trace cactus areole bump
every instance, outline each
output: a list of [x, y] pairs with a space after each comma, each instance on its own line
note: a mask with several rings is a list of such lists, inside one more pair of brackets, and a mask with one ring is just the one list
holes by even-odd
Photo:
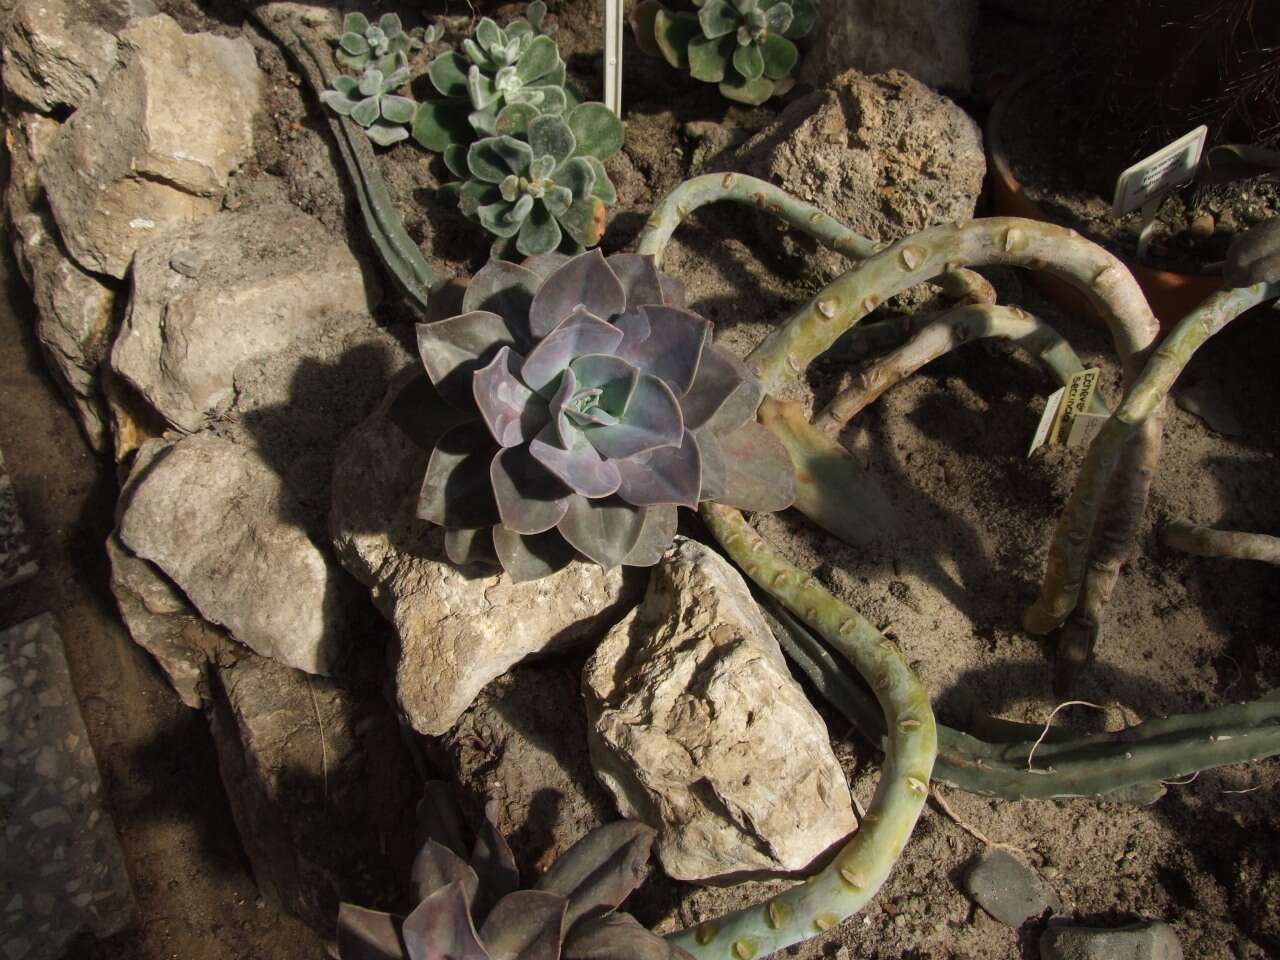
[[606, 568], [656, 564], [676, 533], [677, 508], [712, 500], [754, 511], [787, 508], [794, 496], [793, 470], [785, 448], [754, 420], [763, 392], [740, 360], [711, 343], [711, 324], [684, 308], [681, 285], [659, 274], [650, 257], [592, 251], [573, 257], [556, 254], [533, 256], [520, 265], [494, 259], [474, 277], [464, 297], [462, 315], [418, 326], [419, 347], [429, 377], [443, 400], [472, 416], [442, 435], [431, 455], [418, 507], [419, 517], [446, 528], [446, 552], [455, 563], [497, 562], [517, 581], [534, 579], [559, 570], [580, 554]]

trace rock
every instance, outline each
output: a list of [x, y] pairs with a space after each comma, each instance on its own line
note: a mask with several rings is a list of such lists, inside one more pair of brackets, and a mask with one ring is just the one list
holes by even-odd
[[135, 556], [120, 543], [118, 535], [113, 533], [107, 540], [107, 552], [111, 567], [111, 588], [124, 622], [134, 640], [151, 654], [167, 677], [183, 703], [197, 709], [209, 702], [208, 664], [225, 665], [233, 664], [238, 657], [237, 646], [222, 630], [204, 621], [178, 589], [153, 565]]
[[[365, 329], [376, 329], [368, 317], [371, 301], [377, 302], [376, 288], [367, 288], [361, 265], [344, 243], [329, 232], [318, 221], [290, 206], [272, 206], [241, 213], [223, 212], [193, 224], [173, 228], [140, 245], [133, 265], [131, 302], [111, 354], [112, 369], [134, 387], [173, 426], [191, 433], [227, 410], [237, 395], [236, 374], [248, 360], [296, 349], [304, 351], [319, 341], [327, 319], [338, 313], [362, 316]], [[188, 265], [201, 264], [193, 277]], [[175, 269], [175, 259], [187, 269]]]
[[111, 936], [131, 924], [136, 907], [115, 828], [104, 802], [100, 775], [53, 616], [48, 613], [0, 632], [0, 803], [4, 825], [0, 843], [0, 956], [25, 960], [48, 960], [85, 954], [72, 944]]
[[870, 74], [898, 68], [933, 87], [967, 91], [972, 84], [973, 46], [978, 24], [979, 0], [821, 0], [817, 28], [798, 68], [798, 80], [821, 87], [851, 67]]
[[1104, 929], [1075, 926], [1051, 926], [1045, 930], [1040, 939], [1040, 954], [1043, 960], [1182, 960], [1183, 952], [1175, 932], [1168, 924], [1158, 921], [1145, 921], [1120, 928]]
[[340, 899], [383, 909], [399, 905], [401, 877], [407, 877], [414, 851], [414, 809], [419, 789], [392, 711], [380, 696], [378, 680], [352, 687], [312, 677], [274, 662], [250, 655], [233, 666], [219, 668], [210, 720], [228, 798], [261, 894], [271, 906], [293, 912], [325, 937], [332, 938]]
[[779, 648], [741, 576], [713, 550], [694, 541], [680, 538], [653, 573], [644, 602], [606, 636], [584, 669], [583, 688], [590, 723], [589, 740], [596, 773], [613, 794], [623, 815], [643, 820], [660, 831], [655, 850], [665, 872], [674, 879], [704, 881], [747, 873], [801, 871], [856, 828], [849, 790], [822, 721], [791, 676]]
[[51, 145], [40, 174], [66, 247], [82, 267], [119, 278], [125, 275], [137, 245], [164, 226], [216, 212], [232, 171], [249, 155], [252, 144], [252, 118], [260, 99], [261, 76], [249, 42], [206, 34], [185, 35], [173, 19], [161, 15], [138, 20], [118, 35], [124, 63], [107, 78], [94, 98], [73, 113]]
[[1062, 910], [1061, 902], [1053, 888], [1032, 869], [1003, 850], [995, 850], [982, 858], [967, 872], [965, 879], [966, 891], [980, 907], [1001, 923], [1016, 928], [1029, 919], [1042, 917], [1047, 910], [1059, 914]]
[[586, 735], [587, 724], [579, 688], [578, 670], [522, 663], [486, 686], [440, 742], [448, 766], [472, 809], [480, 812], [489, 798], [497, 802], [497, 826], [511, 844], [523, 877], [539, 876], [574, 843], [595, 827], [616, 818], [612, 800], [597, 781], [591, 767]]
[[39, 571], [33, 554], [19, 508], [16, 494], [4, 463], [4, 456], [0, 453], [0, 589], [18, 584], [31, 578]]
[[[768, 128], [749, 141], [736, 156], [736, 168], [766, 180], [813, 204], [868, 238], [883, 241], [896, 240], [930, 226], [972, 217], [982, 186], [986, 163], [978, 125], [960, 108], [902, 71], [871, 76], [848, 70], [828, 86], [790, 104]], [[847, 268], [847, 261], [791, 230], [781, 236], [784, 250], [830, 275]]]
[[144, 0], [17, 0], [0, 30], [0, 42], [3, 46], [3, 82], [7, 91], [45, 113], [60, 107], [77, 108], [89, 100], [117, 63], [117, 34], [134, 16], [155, 14], [154, 4]]
[[330, 674], [344, 655], [349, 639], [353, 586], [298, 525], [299, 507], [282, 480], [249, 446], [201, 434], [178, 441], [150, 440], [141, 447], [122, 495], [118, 531], [121, 542], [138, 557], [153, 563], [182, 590], [204, 619], [225, 627], [236, 640], [259, 654], [311, 673]]
[[635, 601], [638, 571], [604, 570], [588, 562], [576, 561], [560, 572], [537, 581], [514, 584], [506, 574], [453, 566], [444, 556], [442, 530], [416, 518], [416, 505], [429, 454], [392, 419], [402, 409], [408, 422], [415, 419], [416, 394], [430, 388], [424, 374], [407, 373], [397, 378], [383, 403], [341, 446], [334, 469], [330, 523], [334, 546], [344, 567], [371, 590], [375, 605], [396, 629], [395, 675], [399, 705], [418, 732], [437, 736], [449, 730], [485, 685], [531, 654], [562, 650], [600, 635]]

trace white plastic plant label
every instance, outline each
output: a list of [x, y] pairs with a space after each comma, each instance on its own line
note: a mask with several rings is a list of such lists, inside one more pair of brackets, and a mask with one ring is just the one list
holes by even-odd
[[1100, 378], [1100, 369], [1086, 368], [1073, 375], [1065, 385], [1049, 396], [1028, 452], [1029, 457], [1043, 444], [1076, 446], [1090, 441], [1108, 415], [1087, 413]]
[[1028, 450], [1027, 456], [1029, 457], [1040, 447], [1044, 445], [1055, 422], [1057, 413], [1066, 388], [1062, 386], [1048, 397], [1038, 425]]
[[1120, 217], [1157, 199], [1169, 190], [1190, 179], [1194, 174], [1199, 164], [1207, 133], [1207, 127], [1202, 125], [1126, 169], [1118, 178], [1113, 205], [1114, 215]]
[[604, 0], [604, 17], [605, 23], [603, 56], [604, 70], [604, 102], [621, 120], [622, 114], [622, 67], [624, 14], [623, 9], [623, 0]]

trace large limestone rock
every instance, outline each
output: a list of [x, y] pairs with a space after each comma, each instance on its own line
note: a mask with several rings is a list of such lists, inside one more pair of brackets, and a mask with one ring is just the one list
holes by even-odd
[[116, 35], [132, 17], [155, 14], [155, 5], [148, 0], [16, 0], [0, 28], [0, 43], [3, 47], [3, 83], [8, 92], [45, 113], [60, 107], [77, 108], [88, 101], [116, 64], [118, 49]]
[[179, 589], [152, 564], [135, 556], [121, 544], [114, 532], [107, 540], [107, 552], [111, 567], [111, 588], [122, 617], [133, 639], [154, 658], [185, 705], [196, 709], [208, 703], [211, 695], [208, 672], [209, 664], [232, 665], [240, 656], [241, 649], [224, 631], [202, 619]]
[[136, 389], [173, 426], [192, 433], [225, 412], [237, 395], [236, 376], [248, 360], [317, 344], [328, 319], [339, 314], [353, 314], [363, 319], [359, 327], [373, 327], [367, 315], [377, 289], [367, 287], [361, 265], [344, 243], [326, 231], [320, 222], [290, 206], [273, 205], [241, 213], [225, 211], [193, 224], [173, 228], [139, 246], [133, 268], [131, 301], [110, 358], [113, 370]]
[[622, 614], [635, 592], [625, 585], [636, 580], [617, 569], [607, 572], [588, 562], [575, 562], [558, 573], [534, 582], [514, 583], [504, 574], [455, 567], [444, 556], [442, 531], [416, 518], [416, 505], [429, 454], [397, 424], [415, 421], [414, 391], [429, 389], [424, 375], [400, 376], [384, 402], [341, 446], [334, 471], [331, 530], [338, 557], [349, 572], [371, 589], [375, 605], [393, 624], [399, 637], [394, 670], [399, 703], [413, 727], [423, 734], [438, 735], [447, 732], [486, 684], [531, 654], [562, 649], [600, 635]]
[[248, 156], [252, 143], [252, 118], [260, 99], [261, 76], [249, 42], [206, 34], [185, 35], [173, 19], [163, 15], [138, 20], [118, 35], [124, 64], [107, 78], [95, 96], [72, 115], [53, 142], [42, 169], [42, 180], [66, 246], [83, 268], [123, 278], [138, 244], [166, 225], [199, 218], [217, 210], [232, 171]]
[[386, 908], [399, 905], [402, 883], [414, 854], [414, 806], [420, 791], [393, 713], [380, 694], [379, 684], [371, 669], [363, 683], [349, 684], [314, 678], [268, 660], [249, 655], [235, 665], [218, 669], [210, 721], [228, 798], [260, 891], [269, 905], [295, 913], [326, 938], [333, 937], [339, 900]]
[[349, 640], [353, 585], [298, 525], [299, 506], [281, 479], [250, 446], [200, 434], [175, 443], [154, 439], [142, 445], [122, 496], [118, 531], [121, 542], [137, 557], [154, 564], [179, 587], [204, 619], [225, 627], [234, 638], [257, 653], [310, 673], [330, 674], [342, 658]]
[[979, 14], [979, 0], [820, 0], [819, 25], [798, 69], [798, 79], [821, 87], [851, 67], [870, 74], [897, 68], [934, 87], [967, 92], [972, 82], [973, 49]]
[[789, 672], [777, 644], [741, 576], [717, 553], [696, 542], [680, 538], [654, 572], [644, 602], [605, 637], [583, 672], [583, 686], [590, 722], [589, 740], [596, 773], [614, 796], [623, 815], [638, 818], [659, 830], [656, 853], [669, 877], [700, 882], [752, 873], [802, 870], [856, 828], [850, 794], [821, 719]]
[[[900, 70], [872, 76], [848, 70], [828, 86], [790, 104], [771, 125], [747, 143], [738, 153], [736, 168], [772, 182], [816, 206], [872, 240], [893, 241], [935, 224], [970, 218], [974, 213], [986, 169], [979, 127], [960, 107]], [[791, 230], [783, 235], [784, 246], [827, 273], [840, 272], [847, 263]]]

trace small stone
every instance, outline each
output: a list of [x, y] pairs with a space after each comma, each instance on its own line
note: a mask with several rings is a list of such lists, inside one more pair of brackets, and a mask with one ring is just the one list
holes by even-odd
[[203, 266], [203, 259], [197, 254], [189, 250], [179, 250], [170, 256], [169, 265], [172, 270], [187, 277], [192, 278], [198, 277]]
[[1120, 928], [1105, 929], [1076, 926], [1050, 926], [1040, 938], [1040, 953], [1042, 960], [1182, 960], [1183, 952], [1173, 928], [1162, 921], [1145, 921]]
[[1063, 908], [1057, 893], [1032, 869], [1003, 850], [997, 850], [983, 857], [968, 871], [964, 882], [966, 891], [974, 901], [996, 920], [1011, 927], [1019, 927], [1028, 919], [1041, 917], [1046, 910], [1059, 914]]
[[1215, 230], [1215, 221], [1213, 215], [1207, 212], [1201, 214], [1193, 219], [1188, 227], [1188, 233], [1193, 237], [1199, 239], [1205, 239], [1212, 236]]

